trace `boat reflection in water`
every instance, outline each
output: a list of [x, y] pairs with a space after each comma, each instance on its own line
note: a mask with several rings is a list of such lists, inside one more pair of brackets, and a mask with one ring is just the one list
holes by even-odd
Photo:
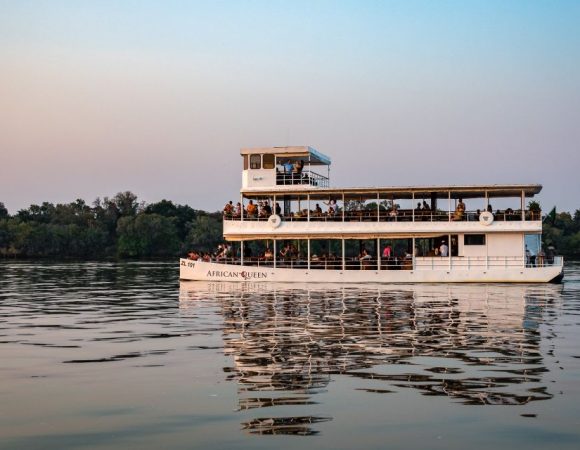
[[[224, 320], [223, 336], [225, 352], [233, 357], [233, 366], [225, 368], [229, 379], [238, 382], [239, 410], [267, 408], [317, 404], [317, 394], [323, 393], [331, 379], [339, 375], [358, 378], [366, 392], [385, 394], [414, 389], [426, 396], [444, 396], [467, 405], [518, 405], [553, 398], [542, 375], [548, 371], [540, 349], [541, 335], [539, 327], [561, 287], [554, 285], [331, 285], [311, 285], [200, 283], [182, 282], [179, 305], [184, 313], [199, 306], [201, 299], [217, 301]], [[315, 434], [312, 424], [333, 418], [308, 415], [281, 417], [270, 409], [272, 415], [256, 418], [241, 425], [250, 432], [264, 434]]]

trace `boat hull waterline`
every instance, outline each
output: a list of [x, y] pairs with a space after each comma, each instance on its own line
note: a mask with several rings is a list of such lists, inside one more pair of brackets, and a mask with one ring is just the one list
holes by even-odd
[[472, 268], [468, 270], [455, 269], [449, 270], [436, 269], [432, 270], [348, 270], [280, 268], [261, 266], [245, 266], [180, 259], [180, 280], [185, 281], [268, 282], [304, 282], [327, 283], [504, 283], [543, 283], [562, 280], [563, 266], [529, 267], [487, 268]]

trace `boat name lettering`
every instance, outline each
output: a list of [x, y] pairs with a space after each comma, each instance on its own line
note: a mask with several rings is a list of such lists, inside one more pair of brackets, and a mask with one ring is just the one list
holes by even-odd
[[243, 278], [244, 280], [257, 279], [263, 279], [267, 278], [267, 272], [248, 271], [244, 271], [238, 272], [223, 270], [225, 271], [217, 270], [210, 270], [206, 273], [208, 277], [238, 278]]

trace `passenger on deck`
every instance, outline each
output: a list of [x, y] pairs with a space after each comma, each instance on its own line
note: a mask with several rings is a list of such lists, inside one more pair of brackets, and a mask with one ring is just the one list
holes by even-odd
[[275, 207], [275, 214], [280, 215], [281, 215], [281, 208], [278, 202], [276, 202]]
[[267, 260], [273, 260], [273, 253], [271, 249], [269, 248], [267, 248], [264, 254], [264, 259]]
[[297, 174], [301, 174], [303, 170], [304, 165], [304, 161], [302, 160], [298, 160], [294, 165], [294, 173]]
[[324, 204], [328, 206], [328, 214], [329, 216], [333, 216], [336, 214], [337, 208], [336, 200], [335, 200], [331, 198], [328, 202], [323, 202]]
[[366, 270], [369, 268], [370, 264], [371, 257], [367, 251], [364, 247], [359, 255], [359, 260], [361, 264], [361, 270]]
[[263, 205], [264, 214], [267, 218], [268, 217], [271, 215], [272, 215], [272, 209], [269, 203], [269, 202], [265, 201]]
[[241, 204], [242, 203], [238, 202], [234, 209], [233, 213], [233, 217], [235, 218], [239, 218], [241, 217], [241, 213], [242, 207], [241, 209]]
[[448, 247], [445, 240], [443, 240], [439, 248], [439, 252], [441, 257], [447, 257], [448, 255]]
[[233, 203], [230, 199], [229, 203], [226, 203], [223, 210], [224, 217], [228, 218], [232, 217], [234, 208], [233, 205]]
[[389, 245], [387, 245], [383, 250], [382, 257], [385, 258], [391, 258], [392, 250], [391, 246]]
[[489, 212], [493, 214], [493, 209], [491, 204], [488, 204], [487, 208], [487, 212]]
[[255, 218], [257, 215], [258, 210], [257, 206], [253, 203], [253, 200], [250, 200], [248, 205], [247, 208], [247, 213], [248, 217], [253, 218]]
[[321, 217], [323, 213], [322, 209], [318, 203], [317, 203], [314, 211], [315, 215], [316, 216]]
[[461, 198], [459, 198], [459, 201], [457, 205], [453, 216], [453, 220], [455, 221], [459, 221], [463, 220], [463, 216], [466, 208]]
[[287, 160], [283, 165], [285, 173], [287, 174], [291, 174], [293, 169], [293, 165], [290, 160]]
[[424, 199], [423, 204], [423, 210], [426, 211], [430, 211], [430, 208], [426, 201]]

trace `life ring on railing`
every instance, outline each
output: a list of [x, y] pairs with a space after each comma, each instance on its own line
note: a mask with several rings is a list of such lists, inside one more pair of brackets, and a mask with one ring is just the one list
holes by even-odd
[[494, 217], [492, 213], [488, 211], [485, 211], [480, 214], [479, 218], [479, 222], [483, 225], [490, 225], [494, 222]]
[[268, 218], [268, 222], [272, 228], [276, 228], [280, 226], [282, 221], [281, 217], [275, 213]]

